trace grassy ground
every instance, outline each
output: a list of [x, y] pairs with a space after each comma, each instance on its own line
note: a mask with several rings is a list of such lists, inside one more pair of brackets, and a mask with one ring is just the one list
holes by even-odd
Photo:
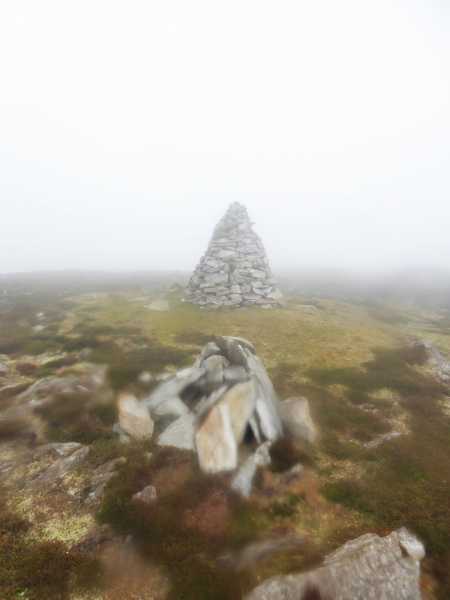
[[[22, 309], [0, 336], [0, 349], [13, 363], [25, 363], [42, 350], [64, 355], [39, 367], [36, 376], [71, 368], [70, 360], [83, 348], [91, 348], [89, 360], [108, 365], [111, 385], [116, 390], [135, 385], [136, 376], [145, 369], [155, 374], [190, 364], [203, 344], [213, 335], [236, 335], [251, 339], [265, 363], [281, 398], [302, 394], [310, 400], [312, 413], [322, 433], [316, 448], [279, 448], [274, 466], [259, 483], [253, 502], [246, 505], [229, 496], [224, 479], [201, 477], [189, 455], [160, 453], [155, 449], [150, 469], [141, 450], [132, 447], [121, 477], [113, 481], [96, 518], [112, 525], [122, 534], [135, 533], [142, 555], [168, 573], [172, 585], [169, 598], [235, 599], [261, 579], [272, 574], [306, 568], [343, 542], [371, 530], [382, 534], [406, 524], [422, 538], [427, 546], [424, 589], [429, 598], [449, 598], [450, 590], [450, 419], [445, 409], [446, 390], [433, 379], [420, 354], [408, 351], [409, 341], [415, 337], [430, 339], [445, 353], [450, 356], [448, 317], [441, 313], [409, 307], [355, 304], [329, 300], [293, 298], [285, 309], [206, 312], [172, 299], [170, 312], [148, 311], [145, 301], [126, 294], [71, 299], [70, 305], [58, 306], [49, 327], [38, 335], [32, 331], [34, 313]], [[68, 403], [47, 407], [42, 414], [50, 439], [91, 443], [91, 468], [124, 452], [108, 433], [114, 418], [114, 405], [74, 398]], [[305, 537], [304, 548], [234, 576], [220, 566], [220, 555], [250, 541], [284, 530], [297, 532]], [[278, 476], [276, 466], [300, 459], [308, 468], [303, 484], [273, 498], [265, 493]], [[132, 494], [155, 481], [168, 494], [150, 511], [141, 512], [130, 500]], [[371, 450], [365, 444], [394, 429], [404, 435]], [[75, 557], [67, 572], [82, 585]], [[9, 443], [14, 435], [14, 423], [8, 423], [3, 434]], [[52, 541], [65, 544], [55, 526]], [[205, 513], [210, 515], [210, 526], [203, 523]]]

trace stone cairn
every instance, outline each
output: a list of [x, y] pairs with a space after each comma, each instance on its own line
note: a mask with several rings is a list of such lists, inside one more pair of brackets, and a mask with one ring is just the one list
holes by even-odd
[[216, 227], [207, 251], [196, 268], [186, 289], [186, 300], [191, 303], [210, 308], [230, 307], [234, 308], [255, 305], [268, 308], [280, 306], [282, 302], [282, 295], [276, 286], [269, 265], [264, 247], [259, 237], [253, 230], [246, 208], [238, 203], [233, 203]]

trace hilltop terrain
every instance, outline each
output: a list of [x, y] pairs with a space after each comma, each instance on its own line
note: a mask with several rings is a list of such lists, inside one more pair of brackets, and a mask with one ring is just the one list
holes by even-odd
[[[442, 600], [450, 596], [450, 394], [448, 384], [439, 377], [417, 340], [427, 340], [446, 357], [450, 357], [450, 311], [444, 307], [381, 300], [316, 294], [301, 295], [290, 285], [285, 307], [268, 310], [254, 308], [208, 311], [183, 303], [176, 274], [147, 282], [135, 281], [82, 285], [66, 282], [45, 286], [29, 280], [9, 286], [0, 305], [0, 597], [31, 599], [238, 599], [269, 576], [307, 570], [347, 541], [370, 532], [384, 535], [406, 526], [424, 542], [427, 554], [422, 564], [422, 597]], [[320, 435], [317, 444], [277, 442], [272, 449], [272, 465], [261, 469], [249, 501], [232, 495], [223, 477], [202, 475], [191, 452], [156, 446], [154, 440], [124, 444], [113, 428], [117, 420], [116, 396], [125, 390], [142, 399], [156, 387], [159, 377], [192, 364], [205, 344], [219, 334], [250, 339], [264, 363], [279, 397], [306, 396]], [[301, 535], [302, 545], [287, 546], [263, 558], [244, 554], [245, 549], [262, 540]], [[156, 490], [158, 500], [144, 511], [132, 497], [151, 484]], [[300, 463], [305, 468], [301, 480], [284, 481], [282, 473]]]

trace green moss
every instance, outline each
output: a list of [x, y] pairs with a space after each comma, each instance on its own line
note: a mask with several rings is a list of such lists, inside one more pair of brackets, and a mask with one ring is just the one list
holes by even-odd
[[72, 592], [97, 588], [100, 583], [101, 569], [97, 561], [76, 551], [72, 551], [63, 543], [56, 541], [38, 541], [30, 532], [30, 524], [9, 510], [6, 505], [4, 490], [1, 490], [0, 503], [0, 597], [5, 600], [15, 600], [21, 597], [31, 600], [69, 600]]

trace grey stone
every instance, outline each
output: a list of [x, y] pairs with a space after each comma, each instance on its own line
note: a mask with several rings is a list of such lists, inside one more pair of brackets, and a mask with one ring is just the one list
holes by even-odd
[[118, 403], [119, 425], [124, 432], [132, 438], [138, 440], [149, 439], [153, 436], [154, 424], [147, 407], [136, 399], [132, 394], [123, 393], [119, 396]]
[[402, 528], [383, 538], [373, 534], [368, 534], [349, 542], [326, 558], [322, 566], [310, 572], [294, 575], [275, 577], [263, 583], [246, 596], [246, 600], [299, 600], [307, 591], [314, 590], [318, 596], [335, 600], [418, 600], [422, 597], [420, 587], [420, 561], [425, 557], [425, 551], [422, 543], [406, 529]]
[[265, 442], [243, 463], [235, 477], [233, 478], [231, 486], [233, 490], [247, 499], [251, 494], [254, 478], [259, 467], [268, 466], [271, 462], [270, 452], [271, 442]]
[[150, 504], [154, 503], [157, 499], [157, 491], [155, 487], [151, 485], [149, 485], [139, 492], [133, 495], [132, 499], [135, 501], [141, 502], [145, 504]]
[[280, 403], [280, 411], [283, 424], [285, 429], [295, 438], [313, 443], [317, 440], [317, 429], [313, 422], [310, 414], [309, 403], [306, 398], [300, 398], [292, 397]]
[[189, 413], [180, 417], [168, 426], [163, 433], [159, 437], [157, 445], [173, 447], [186, 450], [194, 450], [194, 427], [196, 418], [193, 414]]
[[197, 429], [195, 436], [195, 444], [200, 466], [203, 471], [209, 473], [216, 473], [233, 470], [237, 467], [238, 457], [238, 447], [242, 440], [247, 426], [255, 408], [255, 391], [253, 382], [249, 381], [234, 386], [224, 393], [220, 399], [210, 410]]

